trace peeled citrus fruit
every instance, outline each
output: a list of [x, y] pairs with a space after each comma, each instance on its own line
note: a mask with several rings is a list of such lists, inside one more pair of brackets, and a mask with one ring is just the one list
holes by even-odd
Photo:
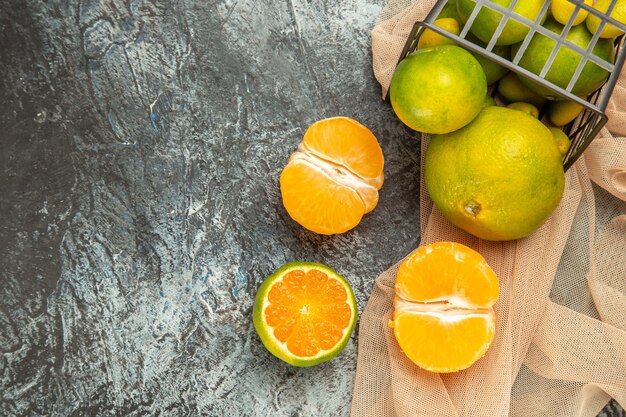
[[[550, 6], [552, 15], [556, 21], [563, 25], [567, 24], [576, 7], [571, 1], [565, 0], [551, 0]], [[573, 22], [574, 26], [579, 24], [583, 22], [587, 17], [588, 13], [585, 9], [580, 8]], [[593, 4], [592, 0], [584, 0], [584, 4], [591, 6]]]
[[484, 108], [472, 123], [457, 131], [447, 134], [433, 136], [425, 153], [424, 178], [427, 190], [435, 205], [448, 220], [458, 227], [480, 238], [490, 240], [510, 240], [523, 237], [533, 232], [543, 224], [557, 206], [563, 194], [565, 179], [559, 151], [554, 145], [552, 134], [538, 119], [519, 111], [496, 106]]
[[[621, 23], [626, 24], [626, 0], [617, 0], [610, 14], [610, 17]], [[606, 24], [603, 28], [600, 34], [600, 38], [613, 38], [619, 36], [624, 33], [622, 30], [611, 24]], [[592, 14], [589, 14], [586, 20], [586, 26], [592, 34], [595, 33], [598, 28], [600, 23], [600, 19]], [[606, 13], [612, 0], [598, 0], [592, 7], [604, 13]]]
[[355, 227], [360, 221], [363, 215], [373, 210], [378, 202], [378, 190], [382, 187], [384, 158], [376, 137], [364, 126], [352, 119], [344, 117], [334, 117], [316, 122], [308, 128], [297, 150], [290, 158], [280, 177], [280, 187], [284, 206], [291, 217], [303, 227], [320, 234], [333, 234], [342, 233]]
[[324, 264], [305, 262], [292, 262], [284, 265], [263, 282], [257, 293], [253, 309], [253, 320], [254, 326], [264, 345], [273, 355], [292, 365], [302, 367], [311, 366], [332, 359], [340, 353], [347, 343], [354, 329], [358, 313], [355, 299], [351, 287], [345, 279]]
[[468, 368], [485, 354], [493, 339], [495, 332], [495, 315], [492, 307], [499, 297], [498, 279], [483, 257], [477, 252], [459, 243], [437, 242], [417, 249], [404, 260], [399, 269], [396, 277], [393, 320], [390, 324], [401, 349], [415, 364], [429, 371], [441, 373], [453, 372]]
[[[545, 79], [562, 88], [566, 89], [582, 58], [579, 53], [565, 46], [561, 46], [550, 68], [546, 74]], [[536, 74], [540, 74], [557, 42], [542, 34], [536, 32], [519, 62], [520, 66]], [[585, 65], [571, 91], [574, 95], [585, 96], [598, 89], [608, 78], [609, 72], [589, 60]], [[579, 25], [571, 28], [565, 38], [571, 42], [585, 49], [593, 37], [584, 25]], [[592, 50], [593, 54], [606, 61], [612, 63], [614, 58], [614, 51], [613, 44], [610, 40], [600, 39]], [[520, 77], [521, 81], [531, 89], [544, 97], [551, 99], [563, 99], [558, 94], [526, 78]], [[564, 26], [550, 19], [543, 26], [556, 34], [561, 34]], [[512, 49], [512, 57], [517, 53], [519, 45], [514, 45]]]
[[[484, 42], [489, 42], [504, 15], [484, 5], [478, 13], [470, 29], [471, 32]], [[522, 41], [528, 32], [529, 27], [512, 19], [510, 19], [505, 25], [501, 34], [497, 40], [495, 45], [510, 45]], [[512, 11], [534, 22], [541, 10], [544, 0], [526, 0], [522, 1], [518, 1]], [[457, 0], [457, 6], [459, 15], [465, 23], [477, 4], [475, 0]], [[503, 7], [509, 7], [512, 0], [490, 0]]]
[[397, 116], [404, 124], [417, 131], [428, 133], [447, 133], [458, 129], [470, 122], [479, 113], [487, 91], [486, 77], [478, 61], [468, 52], [459, 46], [451, 45], [440, 45], [431, 48], [421, 49], [409, 55], [398, 64], [392, 78], [389, 91], [391, 104]]

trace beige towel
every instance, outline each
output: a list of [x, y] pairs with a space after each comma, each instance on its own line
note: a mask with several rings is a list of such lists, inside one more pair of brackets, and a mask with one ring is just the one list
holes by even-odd
[[[626, 71], [624, 71], [608, 108], [609, 123], [566, 175], [566, 191], [561, 203], [547, 223], [529, 237], [511, 242], [487, 242], [467, 234], [448, 223], [433, 206], [421, 181], [421, 245], [443, 240], [460, 242], [476, 249], [485, 257], [500, 279], [501, 295], [496, 307], [497, 331], [495, 339], [486, 356], [465, 371], [439, 375], [422, 370], [409, 361], [400, 350], [388, 325], [392, 312], [392, 298], [397, 264], [377, 278], [370, 300], [360, 318], [357, 370], [351, 416], [460, 416], [552, 416], [595, 416], [611, 397], [626, 407], [626, 138], [610, 134], [626, 136]], [[435, 0], [413, 1], [391, 0], [372, 33], [373, 67], [385, 95], [398, 58], [414, 22], [425, 17]], [[422, 155], [429, 139], [425, 136], [421, 139]]]

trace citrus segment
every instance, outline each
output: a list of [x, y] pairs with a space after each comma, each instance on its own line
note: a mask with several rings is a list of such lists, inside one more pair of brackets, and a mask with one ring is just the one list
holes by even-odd
[[310, 366], [333, 358], [344, 348], [355, 326], [357, 313], [356, 303], [350, 286], [341, 276], [323, 264], [296, 262], [287, 264], [278, 270], [264, 281], [257, 294], [253, 310], [253, 319], [255, 328], [266, 348], [277, 357], [295, 366]]
[[319, 121], [310, 126], [296, 152], [291, 155], [289, 162], [281, 174], [280, 185], [283, 203], [289, 215], [302, 226], [317, 233], [330, 235], [344, 232], [353, 228], [359, 223], [363, 215], [372, 211], [378, 203], [378, 192], [384, 181], [383, 171], [384, 161], [382, 152], [375, 137], [366, 127], [351, 119], [343, 117], [336, 117]]
[[440, 242], [416, 249], [402, 264], [399, 268], [395, 287], [397, 293], [400, 297], [426, 303], [453, 301], [454, 305], [468, 307], [476, 306], [481, 307], [490, 307], [494, 304], [498, 297], [499, 290], [497, 278], [483, 257], [477, 252], [461, 244], [446, 242]]
[[316, 122], [309, 127], [305, 133], [302, 143], [304, 149], [321, 158], [345, 167], [373, 186], [380, 188], [383, 182], [382, 174], [384, 162], [383, 155], [377, 140], [371, 131], [357, 121], [344, 117], [336, 117]]
[[396, 278], [393, 320], [390, 324], [400, 347], [410, 360], [422, 368], [434, 372], [453, 372], [467, 368], [484, 355], [493, 339], [495, 332], [495, 315], [492, 308], [499, 296], [499, 287], [497, 277], [480, 254], [461, 244], [450, 242], [438, 242], [414, 250], [401, 264]]
[[322, 234], [330, 234], [341, 233], [351, 229], [359, 223], [366, 210], [364, 201], [354, 189], [340, 184], [315, 166], [302, 161], [294, 161], [286, 166], [281, 175], [280, 180], [283, 203], [289, 215], [297, 222], [312, 231]]
[[401, 313], [396, 316], [394, 323], [394, 333], [403, 351], [415, 364], [431, 372], [444, 373], [455, 372], [466, 368], [470, 366], [484, 355], [493, 339], [495, 331], [495, 323], [492, 315], [486, 314], [465, 315], [449, 318], [426, 313]]

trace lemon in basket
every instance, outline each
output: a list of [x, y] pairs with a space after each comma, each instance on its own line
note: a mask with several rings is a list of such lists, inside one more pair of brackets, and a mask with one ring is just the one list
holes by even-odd
[[[489, 42], [503, 17], [501, 13], [489, 8], [490, 7], [484, 4], [478, 13], [470, 29], [472, 33], [484, 42]], [[504, 27], [502, 32], [496, 41], [496, 45], [510, 45], [522, 41], [528, 32], [530, 28], [522, 23], [510, 19]], [[514, 13], [533, 21], [539, 16], [544, 0], [525, 0], [517, 2], [513, 9]], [[465, 23], [476, 6], [476, 0], [457, 0], [457, 6], [459, 15]], [[509, 7], [512, 0], [490, 0], [503, 7]]]
[[448, 0], [447, 2], [437, 17], [438, 19], [445, 18], [453, 18], [458, 21], [460, 21], [461, 20], [458, 14], [456, 0]]
[[494, 106], [484, 108], [472, 122], [463, 128], [452, 133], [433, 136], [425, 154], [424, 177], [426, 188], [435, 205], [448, 220], [458, 227], [482, 239], [501, 241], [516, 239], [529, 235], [543, 224], [557, 206], [563, 194], [565, 179], [560, 153], [550, 130], [534, 117], [517, 110]]
[[497, 90], [500, 96], [509, 103], [516, 102], [524, 102], [531, 103], [540, 109], [547, 101], [545, 98], [539, 95], [527, 87], [514, 72], [510, 72], [499, 81]]
[[505, 107], [516, 110], [521, 111], [532, 116], [532, 117], [537, 118], [539, 117], [539, 109], [535, 106], [529, 103], [521, 102], [514, 102]]
[[[439, 45], [455, 45], [455, 41], [430, 29], [425, 29], [418, 41], [418, 49], [430, 48]], [[438, 26], [446, 31], [456, 35], [460, 35], [460, 29], [458, 21], [453, 18], [442, 18], [434, 21], [434, 25]]]
[[[568, 0], [552, 0], [550, 6], [552, 15], [556, 21], [564, 25], [567, 24], [571, 16], [575, 10], [576, 5]], [[588, 12], [581, 8], [578, 11], [578, 12], [573, 21], [573, 26], [577, 25], [583, 22], [588, 17]], [[591, 6], [593, 4], [592, 0], [584, 0], [584, 4]]]
[[571, 146], [571, 142], [569, 138], [560, 128], [556, 127], [548, 127], [552, 134], [559, 151], [564, 158], [568, 151]]
[[558, 127], [564, 126], [576, 119], [583, 110], [583, 106], [576, 102], [567, 100], [562, 100], [558, 101], [551, 101], [547, 107], [547, 115], [551, 124]]
[[[579, 53], [565, 46], [561, 46], [552, 64], [545, 77], [546, 80], [564, 89], [567, 87], [577, 68], [582, 58]], [[520, 66], [536, 74], [540, 74], [545, 63], [549, 58], [556, 45], [556, 41], [540, 33], [536, 33], [530, 42], [519, 63]], [[609, 72], [589, 60], [584, 67], [571, 91], [574, 95], [585, 96], [598, 89], [608, 78]], [[565, 38], [585, 50], [592, 38], [591, 34], [583, 24], [571, 28]], [[599, 58], [611, 63], [614, 59], [614, 50], [612, 40], [604, 39], [599, 39], [592, 52]], [[544, 97], [551, 99], [563, 99], [558, 95], [549, 89], [521, 76], [521, 81], [531, 89]], [[562, 25], [553, 20], [545, 22], [544, 27], [559, 35], [563, 29]], [[514, 45], [511, 52], [514, 57], [520, 45]]]
[[[484, 71], [487, 79], [487, 84], [490, 85], [504, 77], [509, 71], [509, 69], [486, 57], [469, 49], [467, 50], [478, 60]], [[507, 60], [510, 60], [510, 46], [506, 45], [496, 45], [492, 50], [493, 53]], [[465, 37], [469, 41], [481, 47], [485, 48], [487, 44], [483, 42], [470, 33]]]
[[[614, 7], [609, 16], [621, 23], [626, 24], [626, 0], [617, 0]], [[622, 30], [611, 24], [606, 24], [600, 34], [600, 38], [613, 38], [619, 36], [624, 33]], [[600, 23], [600, 19], [592, 14], [589, 14], [586, 20], [586, 25], [590, 32], [593, 33], [598, 29]], [[595, 9], [605, 13], [611, 3], [611, 0], [598, 0], [593, 6]]]
[[487, 90], [486, 76], [478, 61], [466, 49], [453, 45], [440, 45], [432, 48], [420, 49], [406, 57], [398, 64], [391, 81], [389, 94], [392, 107], [400, 120], [414, 130], [427, 133], [446, 133], [459, 129], [471, 121], [481, 111]]

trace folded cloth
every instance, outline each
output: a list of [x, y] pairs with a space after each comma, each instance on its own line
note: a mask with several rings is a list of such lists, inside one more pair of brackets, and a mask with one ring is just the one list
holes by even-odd
[[[561, 203], [547, 222], [529, 237], [509, 242], [489, 242], [478, 239], [454, 227], [434, 208], [421, 179], [420, 212], [421, 244], [443, 241], [457, 241], [478, 250], [500, 278], [501, 296], [495, 307], [497, 322], [496, 336], [486, 356], [466, 370], [450, 374], [430, 373], [414, 365], [401, 351], [388, 324], [392, 314], [393, 285], [399, 263], [391, 267], [377, 278], [370, 298], [360, 318], [357, 367], [351, 416], [486, 416], [596, 416], [611, 397], [626, 408], [626, 137], [626, 112], [626, 74], [623, 70], [607, 110], [610, 121], [566, 175], [566, 190]], [[424, 19], [436, 0], [412, 1], [390, 0], [372, 34], [373, 68], [385, 96], [401, 51], [415, 21]], [[430, 138], [423, 135], [421, 140], [422, 156]]]

